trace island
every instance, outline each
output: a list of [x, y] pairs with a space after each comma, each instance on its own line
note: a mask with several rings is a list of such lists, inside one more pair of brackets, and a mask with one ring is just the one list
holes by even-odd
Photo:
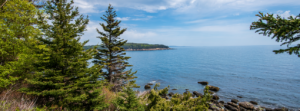
[[[122, 47], [127, 51], [141, 51], [156, 50], [167, 50], [172, 49], [168, 47], [168, 46], [160, 44], [155, 44], [139, 43], [125, 43]], [[86, 50], [91, 48], [97, 45], [89, 45], [82, 47]], [[96, 47], [100, 49], [101, 47], [101, 45], [99, 45]]]

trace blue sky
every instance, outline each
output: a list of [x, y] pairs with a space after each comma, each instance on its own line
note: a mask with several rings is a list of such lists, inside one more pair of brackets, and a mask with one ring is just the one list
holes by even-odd
[[128, 42], [158, 44], [164, 44], [170, 46], [233, 46], [256, 45], [279, 45], [281, 44], [267, 36], [260, 35], [253, 30], [250, 30], [251, 23], [259, 19], [255, 16], [259, 11], [265, 13], [271, 13], [285, 17], [298, 15], [300, 12], [300, 0], [74, 0], [76, 6], [78, 7], [81, 14], [89, 16], [90, 21], [85, 34], [81, 37], [81, 41], [89, 40], [88, 45], [102, 44], [99, 38], [95, 38], [100, 35], [96, 32], [96, 28], [101, 29], [99, 23], [105, 22], [100, 19], [103, 15], [109, 4], [113, 6], [118, 16], [117, 19], [122, 21], [120, 25], [121, 28], [127, 28], [127, 31], [119, 37], [128, 40]]

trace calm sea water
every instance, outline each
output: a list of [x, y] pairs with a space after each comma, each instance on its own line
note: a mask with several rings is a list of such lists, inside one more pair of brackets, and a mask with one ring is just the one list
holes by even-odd
[[[142, 51], [127, 51], [127, 55], [131, 57], [129, 63], [133, 65], [133, 71], [137, 70], [137, 84], [141, 86], [138, 90], [143, 91], [146, 84], [152, 81], [155, 81], [161, 84], [160, 88], [166, 87], [169, 85], [171, 89], [175, 88], [179, 90], [174, 91], [170, 90], [169, 92], [182, 93], [187, 89], [192, 92], [193, 91], [203, 92], [204, 86], [196, 82], [201, 81], [208, 81], [210, 85], [216, 86], [220, 88], [220, 91], [216, 94], [220, 96], [220, 99], [226, 102], [232, 99], [237, 99], [240, 101], [255, 101], [259, 103], [259, 105], [267, 107], [285, 107], [293, 109], [300, 109], [300, 59], [296, 55], [282, 54], [275, 54], [271, 51], [278, 49], [287, 47], [273, 46], [217, 46], [215, 47], [170, 47], [174, 50]], [[237, 96], [241, 96], [244, 98], [237, 98]]]

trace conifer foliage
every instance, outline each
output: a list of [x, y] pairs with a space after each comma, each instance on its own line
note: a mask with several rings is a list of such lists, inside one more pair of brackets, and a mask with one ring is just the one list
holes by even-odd
[[0, 4], [2, 6], [0, 9], [0, 87], [6, 87], [13, 84], [18, 80], [25, 78], [23, 77], [28, 77], [29, 72], [32, 67], [31, 64], [34, 58], [33, 55], [34, 55], [28, 47], [30, 44], [34, 44], [34, 36], [39, 35], [40, 30], [31, 25], [37, 23], [36, 19], [34, 17], [38, 11], [35, 8], [31, 3], [25, 0], [10, 0], [8, 1], [2, 0]]
[[[34, 79], [25, 79], [30, 84], [30, 88], [23, 88], [21, 91], [31, 95], [36, 95], [40, 97], [38, 103], [45, 103], [46, 106], [54, 108], [61, 107], [64, 109], [75, 110], [101, 110], [107, 106], [104, 102], [104, 96], [102, 95], [101, 86], [103, 84], [100, 80], [101, 74], [98, 70], [102, 68], [100, 65], [89, 68], [87, 60], [91, 59], [94, 53], [93, 49], [84, 51], [83, 47], [88, 41], [81, 43], [79, 41], [83, 31], [85, 30], [89, 20], [82, 15], [79, 15], [78, 9], [73, 7], [73, 0], [69, 3], [65, 0], [57, 0], [53, 1], [48, 1], [44, 12], [51, 17], [46, 17], [41, 14], [38, 17], [40, 23], [39, 27], [42, 31], [44, 35], [38, 38], [39, 42], [47, 47], [34, 49], [38, 56], [39, 60], [34, 63], [34, 66], [37, 67]], [[47, 19], [51, 20], [52, 24], [45, 23]], [[74, 21], [75, 16], [78, 18]]]
[[300, 15], [293, 17], [291, 16], [286, 19], [279, 16], [275, 17], [273, 17], [273, 14], [264, 14], [260, 12], [260, 13], [255, 16], [259, 16], [259, 20], [255, 22], [252, 22], [252, 25], [250, 26], [250, 30], [257, 30], [255, 31], [260, 33], [258, 34], [262, 34], [265, 36], [272, 36], [272, 39], [276, 38], [276, 41], [279, 42], [284, 42], [280, 45], [287, 45], [288, 48], [286, 49], [274, 50], [275, 54], [282, 53], [286, 53], [299, 55], [297, 56], [300, 57], [300, 44], [290, 47], [291, 44], [299, 40], [300, 40], [300, 29], [299, 31], [300, 25]]
[[126, 61], [131, 57], [126, 57], [125, 54], [125, 50], [122, 46], [127, 42], [127, 40], [121, 39], [118, 37], [126, 31], [126, 29], [121, 29], [118, 25], [122, 22], [114, 18], [118, 15], [116, 15], [116, 11], [113, 11], [113, 6], [109, 5], [108, 9], [101, 19], [105, 21], [106, 25], [104, 23], [100, 23], [100, 24], [105, 32], [101, 32], [101, 31], [97, 29], [97, 31], [101, 36], [96, 38], [100, 38], [102, 42], [101, 49], [98, 49], [97, 55], [93, 58], [96, 59], [92, 62], [96, 65], [104, 65], [106, 70], [105, 72], [104, 70], [104, 78], [114, 86], [112, 88], [114, 92], [119, 90], [127, 84], [128, 86], [133, 87], [137, 87], [134, 80], [132, 79], [137, 78], [133, 75], [137, 72], [132, 72], [132, 69], [128, 70], [125, 71], [126, 67], [132, 66]]

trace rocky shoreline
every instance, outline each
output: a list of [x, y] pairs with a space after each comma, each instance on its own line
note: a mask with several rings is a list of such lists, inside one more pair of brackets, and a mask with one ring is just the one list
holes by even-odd
[[[246, 101], [240, 102], [239, 100], [235, 99], [231, 99], [231, 101], [226, 103], [223, 101], [219, 101], [220, 98], [219, 97], [217, 94], [220, 88], [215, 86], [208, 85], [208, 82], [206, 81], [201, 81], [197, 83], [206, 86], [206, 84], [209, 88], [210, 92], [212, 95], [212, 99], [209, 103], [209, 111], [296, 111], [298, 110], [295, 110], [288, 109], [284, 107], [278, 108], [269, 108], [261, 106], [256, 102], [254, 101]], [[190, 94], [192, 94], [193, 98], [196, 97], [202, 96], [204, 95], [196, 91], [194, 91]], [[146, 89], [150, 89], [152, 87], [149, 85], [153, 85], [153, 83], [149, 83], [143, 87]], [[174, 94], [173, 92], [169, 91], [169, 95], [171, 98]], [[189, 92], [187, 88], [185, 93], [187, 93]], [[238, 98], [242, 98], [241, 96], [237, 96]], [[176, 89], [171, 89], [174, 90], [178, 90]], [[168, 99], [167, 97], [166, 99]]]
[[151, 48], [149, 49], [124, 49], [127, 51], [147, 51], [160, 50], [169, 50], [173, 48]]

